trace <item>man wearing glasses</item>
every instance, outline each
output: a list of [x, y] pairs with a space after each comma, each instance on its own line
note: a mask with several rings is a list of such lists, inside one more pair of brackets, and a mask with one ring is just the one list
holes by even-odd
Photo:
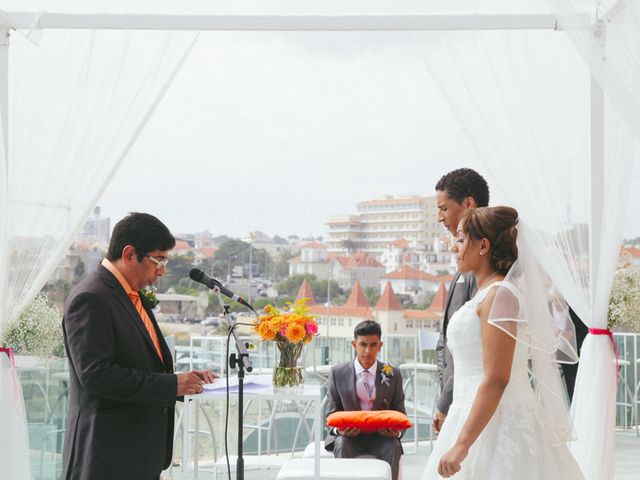
[[67, 299], [63, 321], [63, 331], [70, 368], [69, 408], [63, 454], [63, 478], [69, 480], [158, 479], [162, 470], [171, 465], [175, 402], [180, 396], [202, 392], [203, 384], [213, 382], [213, 373], [209, 371], [194, 371], [174, 374], [171, 354], [151, 310], [139, 292], [165, 274], [169, 251], [175, 246], [175, 239], [164, 224], [154, 216], [142, 213], [131, 213], [115, 225], [106, 258], [95, 272], [84, 278]]

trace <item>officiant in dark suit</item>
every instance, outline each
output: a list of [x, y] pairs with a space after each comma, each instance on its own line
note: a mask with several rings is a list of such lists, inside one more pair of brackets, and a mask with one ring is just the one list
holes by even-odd
[[[461, 168], [448, 173], [441, 178], [436, 185], [436, 200], [438, 212], [438, 221], [456, 238], [458, 224], [467, 209], [488, 206], [489, 200], [489, 190], [486, 180], [474, 170], [467, 168]], [[452, 355], [447, 346], [447, 330], [450, 319], [457, 310], [475, 295], [477, 288], [475, 278], [472, 273], [463, 274], [457, 271], [450, 285], [440, 335], [436, 349], [437, 354], [438, 374], [441, 385], [441, 392], [434, 417], [433, 424], [434, 429], [439, 432], [445, 419], [453, 399], [453, 386], [454, 368]]]
[[69, 408], [63, 452], [63, 478], [69, 480], [145, 480], [158, 479], [162, 470], [171, 464], [174, 422], [174, 405], [180, 395], [200, 393], [204, 384], [213, 381], [212, 371], [196, 371], [174, 374], [171, 353], [156, 322], [150, 305], [141, 294], [142, 289], [152, 284], [165, 273], [169, 252], [175, 245], [175, 240], [165, 225], [152, 215], [133, 212], [115, 225], [106, 258], [95, 272], [84, 278], [67, 299], [63, 321], [64, 340], [70, 368]]
[[[405, 413], [404, 396], [400, 371], [387, 364], [378, 361], [377, 356], [383, 345], [380, 324], [367, 319], [355, 327], [352, 343], [356, 356], [354, 360], [332, 367], [329, 378], [327, 415], [339, 411], [380, 410], [394, 410]], [[363, 454], [369, 454], [390, 464], [392, 470], [393, 480], [397, 480], [400, 458], [403, 452], [400, 440], [402, 432], [386, 427], [373, 433], [365, 433], [356, 428], [347, 428], [343, 430], [332, 428], [325, 440], [325, 450], [333, 451], [335, 458], [354, 458]]]

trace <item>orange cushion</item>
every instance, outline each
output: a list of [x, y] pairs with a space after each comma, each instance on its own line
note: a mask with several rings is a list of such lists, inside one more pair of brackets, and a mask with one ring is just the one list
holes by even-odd
[[393, 410], [374, 410], [372, 411], [341, 411], [335, 412], [329, 415], [326, 420], [328, 426], [337, 428], [341, 430], [347, 428], [358, 428], [362, 431], [367, 432], [373, 432], [383, 428], [391, 428], [397, 430], [404, 430], [411, 427], [412, 423], [404, 413]]

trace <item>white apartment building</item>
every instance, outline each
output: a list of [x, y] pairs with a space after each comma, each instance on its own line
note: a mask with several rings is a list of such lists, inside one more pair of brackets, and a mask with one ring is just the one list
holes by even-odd
[[318, 280], [327, 280], [330, 274], [330, 270], [332, 263], [327, 256], [327, 246], [318, 242], [310, 242], [301, 246], [300, 255], [289, 260], [289, 275], [292, 276], [298, 274], [314, 274]]
[[395, 197], [391, 196], [357, 203], [357, 214], [330, 218], [328, 222], [329, 233], [327, 242], [330, 253], [346, 254], [349, 249], [367, 253], [380, 260], [393, 248], [396, 240], [403, 240], [413, 247], [415, 259], [411, 263], [417, 266], [424, 263], [437, 262], [439, 254], [436, 247], [441, 243], [433, 240], [446, 238], [447, 234], [437, 221], [437, 210], [435, 196], [429, 197], [413, 195]]

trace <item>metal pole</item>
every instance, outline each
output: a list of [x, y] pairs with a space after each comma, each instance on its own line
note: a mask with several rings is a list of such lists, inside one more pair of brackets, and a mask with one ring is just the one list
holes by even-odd
[[[2, 124], [2, 141], [3, 151], [0, 157], [0, 246], [7, 246], [8, 238], [8, 218], [9, 212], [8, 208], [9, 188], [9, 142], [8, 133], [9, 129], [8, 104], [8, 81], [9, 59], [10, 30], [1, 30], [0, 35], [0, 116]], [[4, 252], [0, 256], [0, 318], [8, 320], [9, 311], [8, 293], [9, 263], [8, 248], [0, 248], [0, 252]], [[0, 327], [0, 336], [3, 333]]]
[[[351, 3], [356, 13], [344, 13], [324, 8], [317, 9], [309, 8], [295, 13], [275, 10], [267, 14], [259, 13], [250, 14], [239, 8], [234, 12], [230, 2], [215, 2], [221, 5], [219, 12], [187, 15], [174, 13], [160, 14], [39, 12], [37, 16], [38, 26], [43, 29], [71, 29], [162, 30], [185, 30], [256, 31], [413, 31], [430, 30], [435, 31], [460, 30], [559, 30], [557, 18], [552, 13], [494, 14], [472, 13], [468, 14], [446, 13], [388, 13], [362, 9], [358, 2], [343, 2], [343, 5]], [[18, 29], [33, 29], [35, 12], [31, 11], [21, 12], [6, 8], [0, 21], [0, 27], [12, 27]], [[580, 29], [590, 26], [591, 15], [578, 13], [564, 20], [562, 29]]]
[[253, 277], [252, 272], [252, 243], [250, 243], [249, 246], [249, 279], [248, 292], [248, 296], [247, 300], [251, 305], [251, 285]]
[[590, 247], [590, 274], [591, 296], [590, 300], [592, 315], [596, 315], [595, 293], [598, 289], [600, 252], [601, 252], [601, 234], [603, 226], [604, 204], [604, 168], [605, 146], [604, 119], [604, 94], [602, 89], [595, 79], [591, 76], [591, 153], [590, 164], [591, 210]]

